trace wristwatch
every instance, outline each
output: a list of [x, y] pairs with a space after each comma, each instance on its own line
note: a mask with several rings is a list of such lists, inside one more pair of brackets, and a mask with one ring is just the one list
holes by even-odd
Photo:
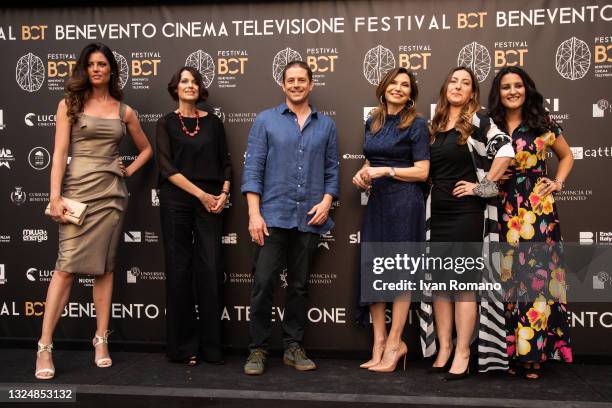
[[389, 171], [389, 176], [393, 178], [394, 177], [396, 176], [396, 172], [394, 167], [391, 167]]

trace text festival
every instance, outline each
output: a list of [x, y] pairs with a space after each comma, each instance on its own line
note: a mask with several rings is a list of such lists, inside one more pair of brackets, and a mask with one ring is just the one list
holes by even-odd
[[288, 35], [321, 34], [341, 34], [348, 31], [359, 32], [398, 32], [428, 30], [481, 29], [493, 20], [496, 27], [511, 27], [540, 26], [550, 24], [566, 24], [591, 23], [599, 20], [612, 22], [612, 3], [601, 6], [597, 5], [519, 10], [498, 10], [493, 14], [483, 11], [473, 11], [459, 12], [455, 15], [439, 14], [427, 15], [357, 16], [350, 21], [343, 17], [313, 18], [308, 19], [298, 18], [251, 20], [233, 20], [229, 23], [213, 21], [167, 22], [160, 26], [152, 23], [69, 24], [49, 26], [45, 24], [14, 26], [0, 26], [0, 40], [44, 41], [49, 38], [51, 32], [54, 40], [96, 40], [146, 38], [153, 38], [159, 35], [168, 38], [201, 37], [228, 37], [232, 35], [237, 37]]

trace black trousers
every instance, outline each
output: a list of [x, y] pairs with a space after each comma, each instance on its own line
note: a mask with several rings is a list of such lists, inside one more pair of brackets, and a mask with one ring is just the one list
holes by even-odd
[[264, 246], [257, 247], [254, 262], [255, 270], [251, 294], [250, 317], [250, 330], [251, 342], [249, 346], [250, 351], [256, 348], [267, 349], [271, 332], [271, 316], [274, 291], [283, 268], [287, 267], [285, 309], [282, 322], [283, 334], [283, 344], [285, 348], [302, 343], [307, 319], [308, 295], [308, 280], [319, 238], [319, 234], [301, 232], [296, 229], [268, 228], [270, 236], [265, 237]]
[[[213, 362], [222, 360], [220, 322], [222, 303], [221, 297], [222, 271], [222, 251], [221, 247], [222, 221], [221, 215], [207, 212], [198, 199], [166, 181], [160, 188], [160, 205], [161, 223], [165, 257], [166, 283], [166, 333], [167, 355], [170, 359], [179, 361], [195, 355], [202, 359]], [[218, 195], [221, 186], [201, 185], [197, 184], [207, 192]], [[198, 307], [198, 316], [195, 312], [196, 303]]]

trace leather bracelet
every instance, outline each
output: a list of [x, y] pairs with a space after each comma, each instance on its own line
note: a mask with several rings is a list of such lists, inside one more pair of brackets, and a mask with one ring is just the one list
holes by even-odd
[[496, 182], [490, 180], [485, 177], [473, 190], [474, 194], [482, 198], [488, 198], [498, 196], [499, 192], [498, 186]]

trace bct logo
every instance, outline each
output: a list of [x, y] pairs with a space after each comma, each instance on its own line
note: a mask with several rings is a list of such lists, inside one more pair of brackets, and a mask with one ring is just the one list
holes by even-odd
[[279, 86], [283, 85], [282, 84], [282, 73], [287, 63], [296, 60], [303, 61], [302, 57], [299, 52], [298, 52], [288, 47], [277, 52], [273, 60], [272, 67], [272, 76]]
[[129, 75], [129, 69], [127, 61], [125, 57], [117, 52], [113, 51], [113, 54], [117, 63], [119, 70], [119, 84], [122, 89], [124, 88], [127, 82]]
[[17, 63], [16, 70], [16, 82], [22, 90], [29, 92], [37, 92], [42, 86], [45, 79], [45, 67], [42, 60], [37, 56], [31, 53], [28, 53], [20, 58]]
[[188, 55], [186, 60], [185, 65], [196, 68], [202, 76], [204, 84], [206, 88], [210, 87], [214, 79], [215, 73], [215, 65], [212, 57], [207, 53], [202, 50], [198, 50]]
[[124, 242], [131, 243], [138, 243], [142, 242], [142, 235], [141, 231], [128, 231], [124, 232]]
[[572, 36], [570, 39], [564, 41], [558, 46], [556, 54], [556, 62], [555, 66], [558, 73], [565, 79], [574, 80], [582, 79], [587, 73], [591, 64], [591, 53], [588, 44], [582, 40]]
[[378, 45], [368, 50], [364, 56], [363, 63], [363, 75], [370, 84], [374, 85], [378, 85], [386, 73], [396, 67], [396, 61], [392, 51], [381, 45]]
[[488, 49], [483, 45], [476, 42], [472, 42], [464, 46], [459, 52], [457, 60], [457, 65], [471, 68], [479, 82], [483, 82], [489, 74], [491, 66], [491, 58]]

